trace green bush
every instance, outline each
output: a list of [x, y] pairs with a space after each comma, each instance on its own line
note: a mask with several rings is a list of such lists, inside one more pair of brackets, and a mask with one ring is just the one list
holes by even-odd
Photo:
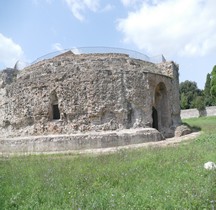
[[200, 111], [201, 111], [205, 110], [206, 106], [205, 108], [205, 98], [202, 96], [197, 96], [195, 102], [195, 107]]

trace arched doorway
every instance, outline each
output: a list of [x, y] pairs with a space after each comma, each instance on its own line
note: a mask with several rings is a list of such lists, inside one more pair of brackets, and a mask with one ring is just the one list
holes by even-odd
[[165, 133], [167, 128], [169, 128], [171, 119], [169, 104], [169, 98], [168, 100], [167, 90], [165, 84], [162, 82], [160, 82], [156, 87], [155, 89], [154, 102], [152, 110], [152, 121], [153, 119], [152, 127], [156, 128], [157, 129], [161, 132]]

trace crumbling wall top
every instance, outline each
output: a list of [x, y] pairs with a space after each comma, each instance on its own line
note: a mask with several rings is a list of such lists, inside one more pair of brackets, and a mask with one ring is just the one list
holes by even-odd
[[0, 87], [3, 88], [7, 85], [10, 84], [16, 80], [17, 76], [17, 75], [19, 71], [13, 68], [9, 68], [2, 70], [0, 73]]
[[75, 54], [71, 52], [68, 52], [61, 54], [52, 58], [43, 60], [33, 64], [27, 67], [23, 70], [19, 76], [38, 72], [42, 73], [51, 67], [55, 68], [59, 71], [68, 64], [76, 66], [79, 66], [79, 68], [88, 70], [90, 68], [96, 70], [94, 71], [105, 69], [110, 69], [110, 70], [118, 68], [120, 70], [131, 71], [135, 70], [136, 71], [142, 70], [140, 71], [147, 72], [172, 77], [172, 75], [167, 72], [167, 64], [159, 65], [146, 61], [138, 59], [132, 58], [127, 54], [119, 53], [103, 53], [81, 54]]

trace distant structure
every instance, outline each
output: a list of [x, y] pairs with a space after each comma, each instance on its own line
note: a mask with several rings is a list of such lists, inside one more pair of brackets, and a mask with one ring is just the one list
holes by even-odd
[[[82, 148], [82, 140], [87, 142], [85, 148], [109, 146], [106, 142], [108, 138], [97, 137], [98, 141], [104, 141], [99, 143], [92, 137], [93, 133], [99, 134], [117, 132], [124, 133], [124, 139], [122, 136], [120, 141], [117, 137], [113, 138], [109, 137], [114, 143], [109, 145], [116, 146], [123, 144], [135, 143], [141, 143], [147, 141], [153, 141], [174, 136], [176, 128], [181, 124], [179, 98], [179, 79], [178, 66], [173, 62], [167, 62], [163, 57], [163, 62], [156, 64], [146, 61], [133, 58], [126, 54], [116, 53], [75, 54], [70, 51], [66, 52], [49, 59], [42, 60], [31, 65], [20, 71], [13, 69], [9, 69], [3, 70], [0, 74], [0, 131], [2, 138], [17, 137], [23, 137], [55, 135], [74, 135], [77, 141], [76, 146], [72, 145], [70, 149], [78, 149]], [[152, 133], [157, 133], [157, 137], [148, 137]], [[145, 138], [141, 136], [141, 132], [144, 132]], [[91, 138], [85, 135], [91, 133]], [[130, 134], [135, 130], [135, 134], [131, 135]], [[118, 143], [112, 140], [116, 138]], [[136, 135], [140, 137], [136, 140]], [[73, 141], [72, 136], [69, 141]], [[90, 142], [94, 142], [93, 147]]]

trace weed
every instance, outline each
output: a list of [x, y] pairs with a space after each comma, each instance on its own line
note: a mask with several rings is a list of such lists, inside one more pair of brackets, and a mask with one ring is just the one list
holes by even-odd
[[187, 144], [181, 144], [177, 147], [157, 148], [129, 150], [122, 150], [113, 154], [97, 156], [85, 155], [81, 156], [77, 155], [49, 155], [27, 156], [4, 158], [0, 158], [0, 209], [62, 209], [74, 209], [78, 210], [91, 209], [119, 209], [196, 209], [212, 209], [216, 208], [216, 171], [204, 171], [203, 164], [208, 161], [212, 161], [216, 162], [216, 117], [210, 117], [208, 118], [189, 119], [185, 122], [194, 127], [200, 127], [204, 133], [201, 136]]

